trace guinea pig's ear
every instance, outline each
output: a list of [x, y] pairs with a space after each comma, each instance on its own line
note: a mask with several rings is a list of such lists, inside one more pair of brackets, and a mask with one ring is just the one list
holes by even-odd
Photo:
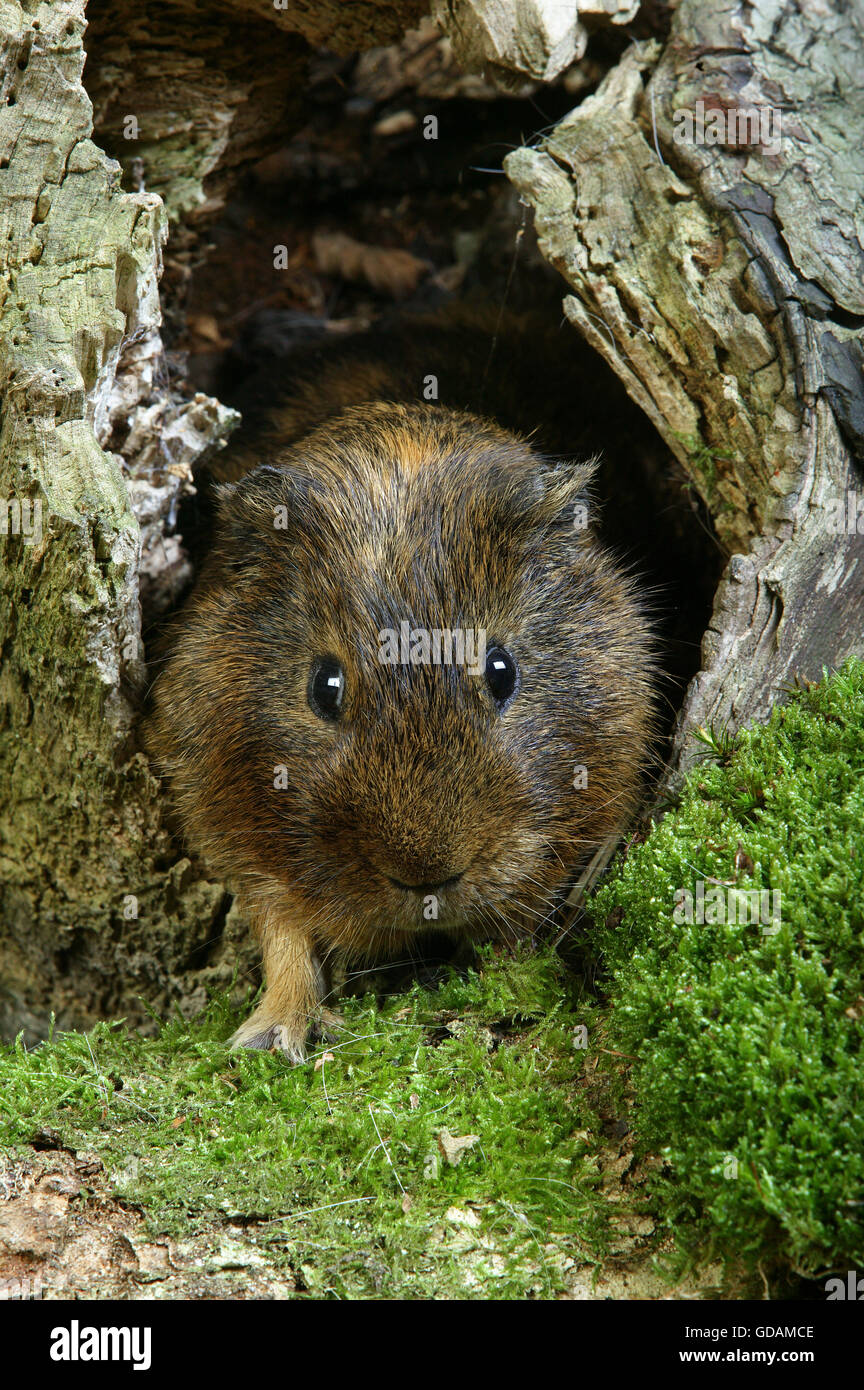
[[223, 484], [216, 489], [217, 507], [217, 544], [232, 568], [240, 570], [263, 554], [266, 550], [280, 546], [287, 535], [295, 531], [308, 505], [313, 485], [308, 476], [295, 469], [264, 464], [257, 467], [233, 484]]
[[598, 458], [578, 463], [569, 460], [543, 459], [535, 477], [536, 494], [529, 508], [532, 519], [546, 530], [571, 530], [577, 535], [593, 531], [596, 518], [596, 504], [588, 488], [598, 468]]

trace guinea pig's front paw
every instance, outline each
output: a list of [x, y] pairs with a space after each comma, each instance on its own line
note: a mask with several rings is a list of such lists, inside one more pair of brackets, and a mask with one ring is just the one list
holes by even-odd
[[269, 1022], [253, 1014], [231, 1037], [229, 1044], [231, 1050], [247, 1049], [271, 1051], [275, 1050], [281, 1052], [293, 1066], [306, 1061], [306, 1049], [305, 1045], [307, 1029], [277, 1022]]

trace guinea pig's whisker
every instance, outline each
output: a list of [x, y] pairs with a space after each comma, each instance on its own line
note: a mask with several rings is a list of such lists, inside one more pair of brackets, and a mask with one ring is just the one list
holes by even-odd
[[550, 903], [548, 910], [544, 912], [524, 902], [520, 907], [521, 913], [529, 915], [538, 922], [537, 935], [539, 935], [539, 929], [543, 927], [554, 919], [557, 903]]
[[[525, 874], [525, 882], [532, 884], [538, 890], [536, 894], [537, 901], [542, 904], [544, 902], [551, 905], [554, 899], [545, 893], [543, 886], [529, 876]], [[519, 902], [520, 911], [528, 912], [533, 916], [543, 921], [547, 920], [548, 914], [544, 914], [536, 905], [523, 902]]]
[[384, 961], [376, 965], [371, 965], [365, 968], [352, 967], [346, 972], [350, 979], [358, 979], [371, 974], [384, 973], [388, 971], [410, 967], [418, 963], [417, 958], [413, 957], [408, 957], [392, 961]]
[[542, 842], [555, 856], [562, 868], [566, 870], [567, 866], [565, 862], [558, 853], [554, 843], [549, 837], [545, 835], [541, 837]]
[[[502, 925], [502, 933], [507, 940], [512, 940], [514, 930], [514, 926], [508, 917], [506, 917], [496, 904], [489, 902], [486, 904], [500, 921]], [[523, 929], [535, 940], [535, 934], [527, 924], [523, 924]], [[517, 908], [517, 915], [521, 915], [521, 908]]]
[[[506, 921], [494, 905], [489, 902], [482, 907], [478, 907], [477, 913], [480, 923], [488, 930], [496, 934], [500, 933], [506, 939], [506, 931], [507, 925]], [[490, 917], [484, 909], [484, 907], [489, 909], [489, 911], [495, 914], [494, 917]]]

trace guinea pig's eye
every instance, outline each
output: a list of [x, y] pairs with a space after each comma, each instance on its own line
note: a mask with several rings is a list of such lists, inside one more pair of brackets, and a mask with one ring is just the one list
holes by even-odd
[[519, 676], [518, 668], [512, 655], [502, 647], [493, 647], [486, 653], [485, 678], [494, 700], [502, 706], [512, 697], [517, 688]]
[[338, 719], [341, 713], [345, 687], [345, 673], [339, 662], [332, 657], [322, 657], [313, 664], [308, 687], [308, 701], [315, 714], [324, 719]]

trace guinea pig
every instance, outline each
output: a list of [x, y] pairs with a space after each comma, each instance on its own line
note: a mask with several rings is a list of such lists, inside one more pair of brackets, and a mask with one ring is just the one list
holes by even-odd
[[379, 401], [350, 406], [218, 491], [214, 541], [199, 582], [179, 617], [167, 659], [156, 681], [149, 745], [168, 782], [187, 843], [234, 889], [261, 942], [266, 986], [261, 1002], [232, 1038], [233, 1046], [280, 1049], [292, 1062], [303, 1061], [309, 1036], [340, 1021], [326, 1006], [332, 959], [374, 958], [430, 928], [475, 938], [540, 933], [584, 860], [634, 811], [652, 734], [652, 637], [638, 585], [596, 535], [589, 486], [595, 465], [548, 458], [488, 418], [439, 406]]

